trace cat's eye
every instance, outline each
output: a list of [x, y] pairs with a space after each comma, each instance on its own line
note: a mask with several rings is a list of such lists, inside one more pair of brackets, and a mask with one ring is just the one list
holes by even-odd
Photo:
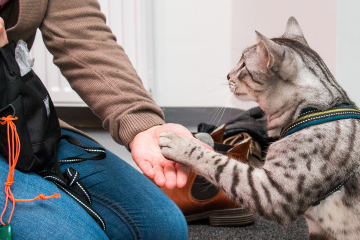
[[240, 69], [244, 68], [246, 65], [244, 61], [240, 67]]

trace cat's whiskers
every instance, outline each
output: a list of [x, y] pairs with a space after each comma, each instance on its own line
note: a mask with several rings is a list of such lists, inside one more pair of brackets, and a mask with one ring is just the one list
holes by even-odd
[[[214, 116], [218, 114], [217, 113], [220, 107], [216, 107], [215, 109], [208, 114], [206, 115], [212, 115], [214, 112], [214, 114], [211, 118], [209, 122], [209, 123], [208, 127], [203, 130], [206, 132], [207, 132], [211, 129], [210, 128], [213, 121]], [[208, 107], [205, 107], [203, 111], [204, 113]]]
[[[201, 95], [203, 95], [208, 97], [209, 96], [214, 96], [215, 94], [217, 95], [221, 94], [222, 96], [225, 92], [225, 94], [228, 94], [229, 90], [229, 85], [228, 81], [226, 80], [228, 82], [226, 82], [219, 84], [218, 84], [214, 87], [213, 87], [209, 90], [208, 90]], [[223, 86], [227, 87], [220, 90], [219, 91], [219, 87], [225, 87]], [[215, 92], [214, 94], [209, 93], [212, 91], [216, 91]], [[223, 99], [220, 95], [219, 99]], [[209, 107], [205, 107], [204, 112], [207, 108]], [[212, 114], [215, 110], [211, 112]], [[215, 109], [218, 110], [218, 108]]]
[[217, 76], [206, 74], [206, 75], [217, 78], [223, 80], [227, 81], [227, 79], [226, 78]]
[[220, 90], [224, 91], [222, 90], [228, 90], [228, 86], [230, 85], [227, 84], [219, 84], [215, 86], [214, 86], [210, 89], [209, 89], [205, 92], [208, 93], [215, 90], [218, 91], [219, 91], [219, 87], [225, 87], [223, 86], [227, 87]]
[[[214, 120], [213, 124], [218, 127], [218, 125], [222, 117], [223, 113], [224, 112], [226, 107], [220, 107], [220, 110]], [[215, 125], [215, 123], [218, 117], [219, 117], [219, 119]]]
[[209, 97], [212, 96], [219, 96], [219, 98], [220, 98], [219, 94], [226, 95], [224, 94], [228, 94], [229, 89], [222, 89], [224, 90], [220, 90], [219, 92], [210, 93], [203, 96]]
[[217, 91], [213, 90], [212, 92], [208, 92], [207, 94], [202, 94], [203, 97], [211, 97], [209, 96], [213, 97], [211, 98], [212, 100], [214, 96], [217, 99], [222, 99], [227, 96], [227, 95], [229, 91], [229, 90], [227, 87], [226, 89], [222, 89]]
[[211, 119], [210, 121], [210, 125], [214, 125], [215, 122], [217, 117], [222, 110], [223, 107], [218, 107], [217, 106], [216, 111], [214, 115]]
[[[222, 116], [226, 109], [226, 107], [221, 107], [217, 107], [215, 111], [215, 113], [211, 119], [210, 121], [210, 125], [213, 125], [218, 126], [219, 123], [222, 117]], [[218, 116], [220, 115], [221, 116], [217, 124], [215, 124], [216, 121]], [[226, 104], [224, 105], [226, 106]]]
[[[206, 85], [207, 87], [211, 87], [211, 89], [209, 89], [205, 91], [204, 90], [204, 95], [206, 95], [210, 92], [214, 90], [216, 90], [216, 92], [219, 92], [218, 88], [221, 87], [226, 86], [227, 88], [224, 89], [228, 89], [228, 84], [228, 80], [222, 77], [215, 76], [211, 75], [209, 75], [209, 76], [217, 78], [223, 80], [225, 80], [220, 83], [212, 84], [207, 83]], [[223, 89], [222, 89], [223, 91], [225, 90]]]
[[232, 95], [231, 93], [227, 100], [223, 108], [222, 112], [218, 121], [216, 125], [214, 126], [219, 126], [219, 124], [226, 110], [226, 106], [227, 106], [232, 96]]

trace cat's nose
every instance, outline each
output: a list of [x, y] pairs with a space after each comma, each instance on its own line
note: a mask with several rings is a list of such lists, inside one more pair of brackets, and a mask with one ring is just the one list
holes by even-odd
[[228, 80], [230, 80], [230, 74], [228, 74], [227, 77]]

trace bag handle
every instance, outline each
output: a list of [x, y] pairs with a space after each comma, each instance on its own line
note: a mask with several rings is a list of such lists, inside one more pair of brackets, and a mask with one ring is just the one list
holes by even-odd
[[[61, 171], [59, 163], [75, 163], [84, 161], [89, 160], [103, 160], [106, 156], [106, 149], [99, 147], [89, 147], [82, 145], [80, 141], [73, 137], [69, 135], [62, 135], [57, 141], [55, 145], [54, 156], [54, 161], [48, 165], [46, 169], [38, 173], [46, 179], [53, 182], [61, 189], [65, 192], [83, 207], [86, 212], [99, 224], [101, 228], [105, 231], [106, 227], [104, 219], [93, 209], [91, 197], [89, 192], [80, 180], [80, 174], [74, 169], [70, 167], [65, 170], [65, 172]], [[87, 152], [91, 154], [96, 154], [95, 156], [88, 158], [83, 158], [73, 157], [61, 159], [59, 160], [57, 155], [58, 151], [58, 146], [61, 140], [63, 139], [74, 145], [79, 147], [83, 149]]]
[[[78, 158], [68, 157], [70, 158], [57, 159], [59, 163], [74, 163], [81, 162], [87, 160], [100, 160], [105, 158], [106, 156], [106, 152], [104, 148], [98, 147], [88, 147], [84, 146], [75, 138], [69, 135], [62, 135], [59, 141], [63, 139], [67, 140], [70, 143], [79, 147], [83, 149], [87, 152], [91, 154], [97, 154], [97, 155], [90, 158]], [[55, 155], [55, 158], [57, 158], [57, 155]]]
[[[89, 160], [101, 160], [105, 158], [106, 156], [106, 152], [104, 148], [98, 147], [87, 147], [81, 144], [81, 142], [75, 138], [69, 135], [61, 135], [59, 139], [57, 141], [55, 145], [54, 156], [54, 160], [53, 165], [54, 169], [58, 176], [62, 176], [62, 171], [61, 171], [59, 163], [75, 163], [84, 161]], [[58, 146], [61, 140], [63, 140], [63, 139], [69, 142], [69, 143], [79, 147], [83, 149], [87, 152], [91, 154], [96, 154], [96, 155], [90, 158], [85, 158], [71, 157], [58, 160]], [[50, 165], [48, 169], [52, 167], [50, 163]]]

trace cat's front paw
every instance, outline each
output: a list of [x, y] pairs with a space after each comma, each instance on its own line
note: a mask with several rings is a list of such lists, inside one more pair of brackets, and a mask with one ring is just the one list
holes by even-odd
[[164, 132], [160, 134], [159, 141], [159, 145], [161, 149], [163, 156], [173, 161], [187, 165], [191, 159], [189, 158], [188, 149], [192, 147], [197, 147], [195, 142], [189, 140], [182, 136], [176, 134], [172, 132]]

